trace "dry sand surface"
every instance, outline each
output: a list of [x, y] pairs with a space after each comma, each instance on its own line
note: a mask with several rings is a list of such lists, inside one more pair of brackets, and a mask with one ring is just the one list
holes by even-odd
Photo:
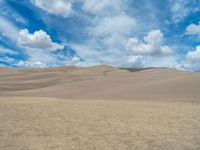
[[17, 69], [2, 67], [0, 69], [0, 150], [105, 150], [170, 150], [200, 150], [200, 73], [181, 72], [171, 69], [161, 68], [157, 69], [133, 70], [122, 69], [105, 66], [97, 66], [88, 68], [70, 67], [51, 68], [41, 69]]
[[171, 69], [166, 69], [162, 68], [158, 69], [149, 69], [137, 71], [137, 70], [130, 71], [123, 69], [114, 68], [106, 66], [98, 66], [96, 67], [85, 68], [71, 67], [52, 68], [40, 69], [22, 69], [0, 68], [0, 93], [1, 97], [19, 96], [22, 97], [51, 97], [69, 99], [85, 99], [124, 100], [163, 100], [167, 99], [173, 101], [199, 101], [200, 95], [200, 73], [181, 72]]

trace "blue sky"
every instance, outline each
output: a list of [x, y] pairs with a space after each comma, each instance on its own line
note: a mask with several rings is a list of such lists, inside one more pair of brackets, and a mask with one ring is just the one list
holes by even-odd
[[121, 67], [170, 67], [185, 70], [200, 71], [200, 0], [129, 0], [19, 0], [0, 0], [0, 65], [4, 66], [23, 67], [46, 67], [70, 65], [87, 66], [103, 64]]

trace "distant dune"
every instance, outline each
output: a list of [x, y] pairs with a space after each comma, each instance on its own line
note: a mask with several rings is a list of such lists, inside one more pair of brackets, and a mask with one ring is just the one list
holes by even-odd
[[98, 66], [94, 67], [83, 68], [77, 67], [60, 67], [56, 68], [34, 69], [24, 69], [4, 68], [0, 68], [0, 96], [19, 96], [50, 97], [60, 98], [81, 99], [95, 99], [132, 100], [136, 99], [145, 100], [159, 100], [161, 99], [187, 101], [199, 101], [200, 95], [199, 88], [200, 90], [200, 73], [183, 72], [171, 69], [164, 68], [134, 69], [123, 69], [106, 66]]
[[95, 66], [86, 68], [74, 67], [70, 67], [19, 69], [4, 67], [0, 67], [0, 150], [200, 150], [200, 73], [185, 72], [164, 68], [129, 69], [123, 68], [117, 68], [106, 66]]

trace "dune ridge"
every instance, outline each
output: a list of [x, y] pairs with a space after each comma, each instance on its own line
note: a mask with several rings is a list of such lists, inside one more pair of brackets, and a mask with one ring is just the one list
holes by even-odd
[[163, 68], [132, 69], [120, 68], [116, 68], [108, 66], [99, 66], [83, 68], [70, 66], [70, 67], [45, 68], [41, 69], [30, 69], [2, 68], [0, 70], [0, 96], [21, 96], [52, 97], [59, 98], [82, 99], [117, 99], [121, 100], [148, 99], [152, 99], [156, 100], [163, 99], [179, 99], [185, 101], [198, 101], [200, 96], [200, 74], [196, 73], [179, 71], [173, 69]]

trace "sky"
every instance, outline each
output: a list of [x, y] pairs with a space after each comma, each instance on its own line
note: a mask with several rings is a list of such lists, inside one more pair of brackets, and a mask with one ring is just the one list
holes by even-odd
[[28, 68], [37, 67], [37, 68], [74, 65], [78, 66], [109, 65], [117, 67], [139, 68], [150, 67], [168, 67], [183, 70], [196, 71], [200, 71], [200, 0], [0, 0], [0, 66], [6, 66]]

